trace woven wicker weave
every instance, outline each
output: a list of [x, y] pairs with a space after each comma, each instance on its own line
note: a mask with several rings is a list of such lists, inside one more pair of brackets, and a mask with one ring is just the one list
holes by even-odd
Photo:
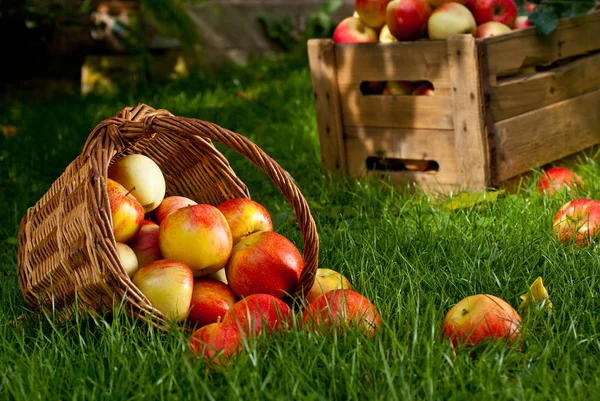
[[228, 199], [239, 197], [249, 198], [247, 187], [234, 173], [225, 157], [212, 145], [212, 141], [219, 142], [249, 159], [269, 176], [294, 209], [303, 241], [303, 254], [305, 266], [295, 296], [299, 296], [312, 285], [318, 262], [318, 234], [306, 201], [287, 173], [272, 159], [248, 139], [211, 123], [189, 118], [177, 117], [164, 110], [155, 110], [145, 104], [132, 108], [126, 108], [117, 115], [100, 123], [89, 136], [80, 155], [71, 163], [43, 197], [30, 209], [21, 221], [17, 270], [20, 288], [29, 307], [52, 312], [59, 318], [69, 317], [76, 307], [83, 307], [94, 313], [110, 313], [117, 303], [123, 303], [130, 312], [140, 317], [150, 318], [159, 326], [165, 326], [166, 322], [160, 312], [154, 308], [128, 277], [119, 261], [113, 234], [106, 185], [107, 171], [110, 164], [119, 158], [132, 153], [144, 154], [152, 159], [161, 167], [167, 183], [167, 195], [182, 195], [203, 203], [217, 205]]

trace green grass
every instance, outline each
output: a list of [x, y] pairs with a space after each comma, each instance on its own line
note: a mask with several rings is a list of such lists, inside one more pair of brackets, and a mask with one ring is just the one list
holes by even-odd
[[[594, 399], [600, 390], [599, 248], [572, 249], [558, 244], [551, 236], [552, 215], [566, 198], [549, 199], [537, 195], [534, 180], [526, 180], [518, 191], [484, 206], [449, 211], [419, 192], [413, 195], [405, 188], [395, 188], [382, 181], [324, 180], [321, 170], [310, 75], [304, 59], [285, 58], [252, 63], [248, 68], [231, 67], [178, 82], [134, 89], [111, 97], [68, 95], [46, 99], [5, 99], [0, 110], [0, 125], [16, 125], [18, 136], [0, 139], [0, 370], [0, 399], [39, 400], [91, 399], [324, 400], [390, 400], [401, 399], [476, 400]], [[320, 266], [336, 269], [348, 277], [357, 291], [371, 299], [381, 313], [382, 327], [372, 340], [353, 330], [332, 337], [295, 331], [263, 338], [246, 346], [243, 355], [225, 371], [212, 371], [188, 354], [186, 336], [177, 330], [165, 334], [120, 313], [108, 321], [83, 316], [59, 325], [30, 311], [23, 302], [15, 273], [18, 225], [27, 208], [33, 205], [78, 154], [88, 134], [97, 123], [126, 106], [143, 102], [179, 115], [209, 120], [251, 138], [292, 175], [310, 203], [321, 238]], [[456, 352], [441, 337], [441, 322], [449, 307], [466, 296], [482, 292], [499, 296], [517, 308], [520, 296], [537, 277], [542, 275], [554, 306], [554, 314], [534, 313], [523, 317], [523, 341], [516, 345], [494, 344], [474, 355], [464, 349]], [[290, 207], [265, 175], [231, 152], [226, 155], [256, 200], [264, 204], [274, 216], [276, 229], [299, 243], [299, 236]], [[588, 184], [582, 196], [600, 198], [600, 165], [595, 157], [576, 168]], [[249, 101], [236, 95], [236, 90], [259, 96]]]

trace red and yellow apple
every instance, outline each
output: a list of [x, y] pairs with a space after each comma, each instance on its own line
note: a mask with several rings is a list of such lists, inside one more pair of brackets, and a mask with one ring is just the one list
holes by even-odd
[[155, 216], [158, 223], [159, 224], [172, 212], [181, 208], [189, 206], [197, 205], [197, 202], [186, 197], [180, 196], [170, 196], [163, 199], [163, 200], [160, 204], [155, 211]]
[[535, 25], [529, 20], [528, 16], [518, 16], [517, 18], [516, 16], [514, 28], [514, 30], [527, 28], [533, 26]]
[[138, 232], [144, 219], [144, 211], [142, 206], [138, 201], [127, 196], [128, 191], [120, 184], [110, 179], [107, 179], [107, 189], [109, 205], [112, 219], [113, 232], [116, 242], [128, 243]]
[[407, 41], [419, 39], [425, 35], [427, 31], [427, 23], [432, 11], [431, 6], [424, 0], [393, 0], [387, 5], [386, 12], [386, 23], [392, 35], [399, 41]]
[[294, 293], [299, 283], [299, 279], [304, 265], [301, 254], [291, 241], [276, 232], [265, 231], [252, 234], [244, 238], [234, 247], [229, 260], [225, 268], [228, 282], [233, 291], [240, 297], [244, 297], [254, 294], [268, 294], [280, 298]]
[[229, 225], [232, 235], [233, 244], [234, 246], [243, 238], [256, 232], [267, 231], [273, 231], [273, 227], [271, 218], [268, 212], [261, 204], [246, 198], [235, 198], [224, 202], [217, 207], [226, 219]]
[[489, 21], [494, 21], [502, 23], [510, 28], [514, 28], [515, 21], [518, 14], [518, 9], [514, 0], [475, 0], [468, 4], [478, 26]]
[[391, 33], [387, 25], [384, 25], [380, 31], [379, 36], [379, 42], [382, 43], [391, 43], [399, 41], [391, 34]]
[[180, 322], [186, 319], [191, 303], [194, 280], [191, 269], [185, 264], [179, 261], [166, 259], [161, 259], [139, 269], [133, 278], [133, 282], [148, 299], [152, 306], [161, 312], [167, 318]]
[[132, 278], [138, 269], [138, 261], [135, 252], [126, 244], [121, 243], [117, 241], [116, 246], [117, 252], [122, 266], [129, 277]]
[[383, 95], [395, 95], [400, 96], [411, 95], [414, 86], [411, 81], [400, 80], [398, 81], [387, 81], [383, 90]]
[[333, 41], [336, 43], [361, 43], [378, 42], [378, 34], [376, 30], [370, 27], [358, 18], [349, 17], [342, 20], [336, 27], [333, 34]]
[[448, 38], [448, 36], [458, 34], [469, 34], [474, 35], [476, 31], [477, 25], [475, 20], [472, 14], [467, 7], [462, 4], [451, 2], [443, 5], [435, 9], [428, 20], [427, 27], [429, 38], [433, 40], [440, 40]]
[[543, 174], [538, 183], [538, 190], [541, 195], [546, 194], [550, 196], [555, 195], [557, 192], [565, 190], [576, 192], [576, 189], [583, 187], [583, 182], [579, 175], [564, 167], [555, 167], [549, 169]]
[[267, 294], [253, 294], [242, 299], [235, 304], [225, 315], [223, 319], [223, 323], [234, 324], [240, 328], [242, 332], [248, 335], [257, 335], [264, 330], [268, 332], [287, 328], [291, 322], [291, 318], [293, 317], [291, 308], [284, 302], [278, 298]]
[[573, 243], [577, 247], [582, 245], [585, 246], [589, 245], [597, 234], [598, 228], [600, 228], [600, 201], [592, 199], [578, 198], [565, 203], [555, 214], [553, 225], [553, 231], [556, 238], [565, 244]]
[[197, 357], [210, 362], [220, 365], [225, 364], [230, 358], [235, 356], [242, 348], [243, 340], [243, 335], [235, 324], [213, 323], [196, 330], [191, 336], [189, 345], [192, 353]]
[[306, 302], [310, 303], [320, 296], [332, 290], [339, 289], [352, 289], [349, 280], [341, 274], [331, 269], [322, 268], [318, 268], [315, 274], [315, 280], [312, 286], [305, 296]]
[[510, 342], [519, 337], [521, 319], [518, 313], [505, 301], [495, 296], [486, 294], [479, 294], [465, 298], [449, 309], [442, 323], [442, 337], [451, 341], [454, 348], [463, 343], [467, 346], [472, 346], [488, 340], [500, 339]]
[[512, 31], [509, 27], [499, 22], [493, 21], [489, 21], [478, 26], [476, 30], [475, 37], [478, 38], [483, 38], [497, 36], [502, 34], [509, 33]]
[[182, 208], [170, 213], [162, 222], [159, 227], [159, 242], [161, 253], [165, 258], [178, 260], [187, 264], [193, 272], [195, 277], [203, 277], [216, 272], [225, 266], [231, 254], [232, 248], [232, 235], [227, 221], [223, 215], [216, 207], [205, 204], [200, 204]]
[[433, 85], [429, 82], [427, 81], [423, 81], [425, 82], [421, 82], [417, 83], [412, 91], [412, 95], [417, 96], [434, 96], [435, 94]]
[[339, 329], [346, 326], [354, 326], [358, 327], [366, 334], [372, 336], [380, 325], [380, 316], [375, 306], [364, 296], [352, 290], [348, 289], [339, 290], [335, 289], [328, 292], [318, 297], [308, 305], [303, 314], [302, 319], [305, 326], [314, 329], [323, 329], [328, 330], [335, 329]]
[[390, 0], [355, 0], [355, 11], [363, 22], [369, 26], [376, 29], [380, 28], [384, 25], [385, 21], [386, 8]]
[[216, 280], [209, 278], [201, 278], [195, 280], [192, 295], [190, 310], [187, 321], [200, 327], [213, 323], [221, 322], [225, 314], [236, 302], [236, 296], [228, 285]]
[[427, 0], [430, 5], [434, 8], [436, 8], [442, 5], [447, 3], [454, 2], [459, 3], [464, 5], [467, 1], [468, 0]]
[[159, 226], [151, 220], [144, 220], [139, 231], [129, 244], [136, 256], [140, 268], [152, 262], [163, 258], [159, 246]]
[[166, 186], [165, 180], [162, 172], [160, 168], [153, 160], [146, 156], [139, 154], [130, 154], [118, 160], [111, 165], [108, 170], [108, 177], [116, 181], [125, 187], [135, 199], [139, 201], [143, 207], [145, 212], [149, 212], [155, 209], [161, 202], [165, 196]]

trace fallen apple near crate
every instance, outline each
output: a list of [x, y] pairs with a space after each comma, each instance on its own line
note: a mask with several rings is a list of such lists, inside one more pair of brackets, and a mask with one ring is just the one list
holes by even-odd
[[315, 224], [306, 201], [288, 174], [260, 148], [244, 137], [208, 122], [175, 116], [164, 110], [155, 110], [145, 105], [125, 108], [119, 114], [100, 123], [89, 136], [80, 155], [71, 163], [41, 199], [27, 211], [20, 224], [17, 272], [20, 287], [28, 306], [51, 314], [60, 319], [70, 317], [76, 308], [98, 314], [110, 313], [120, 304], [128, 312], [144, 319], [149, 319], [158, 327], [165, 328], [170, 326], [162, 313], [150, 304], [148, 299], [132, 281], [120, 260], [112, 225], [107, 188], [108, 167], [127, 154], [142, 154], [153, 160], [164, 174], [167, 195], [175, 194], [193, 199], [203, 204], [218, 205], [229, 199], [250, 197], [247, 187], [232, 170], [227, 159], [213, 146], [212, 141], [218, 142], [246, 157], [266, 173], [294, 209], [302, 239], [304, 266], [294, 296], [300, 296], [311, 288], [317, 271], [319, 242]]
[[[533, 27], [485, 39], [476, 39], [469, 35], [451, 36], [448, 40], [386, 43], [335, 44], [329, 39], [309, 40], [308, 47], [323, 165], [325, 170], [361, 177], [371, 173], [389, 175], [394, 182], [409, 182], [417, 184], [427, 191], [481, 190], [487, 187], [497, 187], [503, 182], [536, 168], [600, 144], [600, 11], [576, 18], [560, 20], [557, 29], [548, 37], [540, 37]], [[434, 96], [390, 96], [363, 93], [364, 83], [402, 81], [431, 81], [435, 92]]]

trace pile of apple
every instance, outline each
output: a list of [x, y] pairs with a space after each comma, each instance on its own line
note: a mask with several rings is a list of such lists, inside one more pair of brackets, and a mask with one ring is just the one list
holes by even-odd
[[296, 320], [291, 307], [282, 300], [297, 291], [304, 264], [300, 251], [286, 237], [273, 231], [272, 220], [267, 210], [257, 202], [243, 198], [230, 199], [216, 207], [181, 196], [166, 196], [166, 183], [161, 169], [151, 158], [133, 153], [115, 161], [108, 170], [107, 191], [118, 255], [127, 274], [152, 305], [168, 319], [197, 328], [190, 340], [190, 348], [198, 355], [208, 359], [225, 358], [240, 350], [244, 336], [255, 336], [261, 332], [301, 327], [327, 330], [355, 324], [371, 336], [381, 320], [376, 309], [367, 298], [354, 291], [345, 277], [331, 269], [317, 269], [314, 285], [305, 294], [302, 315]]

